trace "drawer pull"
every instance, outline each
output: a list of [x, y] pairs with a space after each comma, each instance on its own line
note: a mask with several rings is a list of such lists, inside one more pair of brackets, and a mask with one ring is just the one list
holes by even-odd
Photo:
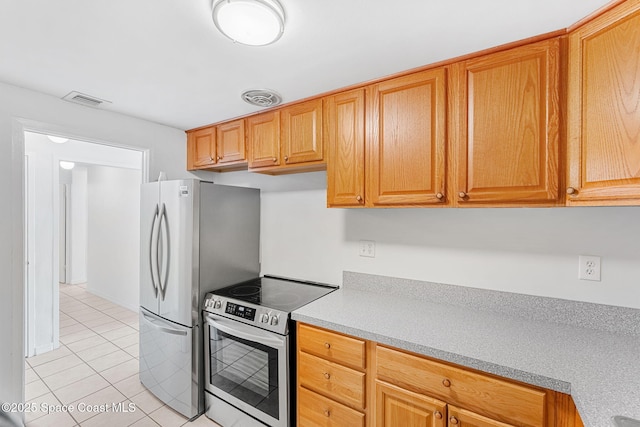
[[331, 413], [329, 409], [325, 409], [324, 411], [324, 415], [327, 417], [330, 417]]
[[446, 387], [450, 387], [451, 385], [451, 383], [449, 379], [444, 379], [442, 382], [443, 386]]
[[434, 415], [436, 419], [442, 419], [443, 416], [441, 412], [439, 411], [435, 411]]
[[451, 416], [449, 420], [451, 424], [456, 425], [458, 424], [458, 420], [455, 416]]
[[324, 378], [328, 380], [329, 380], [331, 376], [330, 373], [326, 372], [324, 373], [323, 374]]
[[329, 342], [326, 342], [325, 341], [324, 346], [326, 349], [330, 349], [331, 345]]
[[273, 162], [277, 162], [277, 158], [275, 157], [273, 157], [272, 160]]

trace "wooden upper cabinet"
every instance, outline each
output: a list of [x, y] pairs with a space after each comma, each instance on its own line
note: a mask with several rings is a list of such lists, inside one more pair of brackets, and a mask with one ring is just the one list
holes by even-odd
[[445, 427], [447, 424], [447, 410], [445, 402], [403, 389], [399, 387], [376, 380], [376, 420], [375, 427], [393, 427], [404, 426], [427, 427]]
[[355, 206], [363, 206], [365, 193], [365, 89], [360, 89], [327, 97], [324, 102], [324, 123], [325, 127], [324, 136], [327, 147], [327, 206], [332, 207]]
[[187, 133], [187, 169], [191, 170], [214, 167], [216, 163], [216, 134], [215, 127], [212, 126]]
[[445, 199], [446, 105], [446, 71], [443, 67], [385, 81], [367, 87], [368, 154], [366, 201], [368, 206], [418, 206], [442, 204]]
[[569, 55], [568, 158], [569, 168], [567, 194], [567, 204], [586, 205], [623, 205], [640, 203], [640, 0], [629, 0], [603, 14], [572, 32], [569, 37]]
[[280, 111], [273, 111], [252, 116], [247, 118], [247, 128], [249, 148], [249, 168], [255, 168], [275, 166], [280, 165]]
[[300, 163], [312, 162], [324, 160], [324, 146], [322, 136], [322, 100], [320, 98], [283, 108], [281, 111], [281, 135], [282, 139], [281, 146], [281, 153], [282, 161], [288, 165]]
[[560, 39], [556, 38], [484, 56], [453, 65], [451, 78], [456, 80], [451, 93], [453, 109], [457, 110], [453, 119], [457, 134], [452, 140], [456, 147], [456, 158], [457, 181], [454, 189], [458, 205], [477, 203], [502, 204], [534, 203], [559, 204], [559, 191], [560, 85]]
[[230, 122], [226, 123], [217, 126], [217, 155], [216, 159], [219, 164], [242, 162], [246, 160], [245, 128], [243, 119]]

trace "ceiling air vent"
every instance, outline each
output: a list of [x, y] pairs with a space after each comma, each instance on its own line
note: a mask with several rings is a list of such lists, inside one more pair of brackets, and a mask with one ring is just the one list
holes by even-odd
[[104, 103], [110, 103], [110, 102], [102, 99], [81, 93], [76, 91], [72, 91], [61, 99], [65, 99], [64, 100], [91, 107], [97, 107]]
[[266, 89], [257, 89], [255, 90], [249, 90], [242, 93], [242, 99], [246, 102], [253, 105], [261, 107], [269, 107], [279, 105], [282, 101], [282, 97], [274, 91]]

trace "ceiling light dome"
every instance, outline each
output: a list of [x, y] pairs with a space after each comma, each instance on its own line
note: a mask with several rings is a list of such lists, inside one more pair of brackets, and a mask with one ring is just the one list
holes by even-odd
[[67, 142], [69, 138], [65, 138], [51, 135], [47, 135], [47, 136], [52, 142], [61, 144]]
[[220, 0], [213, 4], [213, 21], [222, 34], [235, 42], [247, 45], [260, 46], [271, 44], [280, 38], [284, 30], [284, 10], [277, 0]]
[[75, 164], [74, 162], [66, 161], [60, 161], [59, 164], [61, 168], [66, 170], [70, 170], [74, 168]]

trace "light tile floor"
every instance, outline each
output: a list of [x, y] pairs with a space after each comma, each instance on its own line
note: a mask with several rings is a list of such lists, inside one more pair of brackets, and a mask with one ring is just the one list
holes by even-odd
[[27, 427], [91, 427], [104, 426], [115, 427], [134, 426], [138, 427], [159, 426], [220, 427], [203, 415], [192, 423], [165, 405], [142, 386], [138, 376], [138, 314], [87, 292], [85, 285], [60, 285], [60, 347], [55, 350], [26, 359], [26, 401], [34, 411], [25, 414]]

